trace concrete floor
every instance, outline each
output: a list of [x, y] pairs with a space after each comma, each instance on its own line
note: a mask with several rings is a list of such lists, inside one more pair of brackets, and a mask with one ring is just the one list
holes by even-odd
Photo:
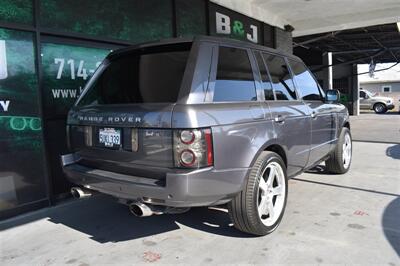
[[303, 264], [361, 264], [400, 265], [400, 144], [385, 144], [354, 142], [354, 160], [350, 172], [343, 176], [323, 174], [324, 167], [321, 166], [290, 181], [288, 203], [284, 218], [279, 228], [273, 233], [264, 237], [255, 237], [240, 233], [231, 226], [226, 210], [211, 208], [198, 208], [181, 215], [168, 215], [139, 218], [130, 215], [126, 207], [116, 203], [109, 197], [99, 196], [79, 201], [73, 200], [58, 206], [25, 215], [0, 223], [0, 265], [57, 265], [62, 264], [86, 266], [111, 264], [120, 265], [132, 265], [152, 262], [156, 264], [202, 264], [206, 263], [219, 264], [264, 264], [268, 263]]
[[354, 140], [363, 141], [381, 142], [392, 143], [396, 143], [400, 144], [400, 113], [396, 112], [389, 112], [385, 114], [376, 114], [372, 112], [363, 113], [358, 116], [350, 116], [351, 125], [351, 129], [352, 135]]

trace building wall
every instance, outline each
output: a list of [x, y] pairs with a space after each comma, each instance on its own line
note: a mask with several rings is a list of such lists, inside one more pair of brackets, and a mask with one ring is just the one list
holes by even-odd
[[[396, 105], [395, 110], [400, 110], [400, 82], [387, 82], [383, 83], [360, 83], [360, 88], [362, 88], [371, 92], [375, 93], [379, 96], [383, 96], [392, 98], [394, 101], [395, 107]], [[382, 86], [391, 86], [391, 92], [382, 92]]]
[[390, 86], [391, 88], [391, 93], [400, 93], [400, 82], [386, 82], [384, 83], [360, 83], [360, 88], [366, 89], [367, 90], [371, 92], [378, 93], [389, 94], [390, 96], [390, 93], [386, 93], [382, 91], [382, 87], [385, 86]]
[[[65, 137], [65, 125], [67, 112], [96, 68], [110, 51], [132, 44], [165, 38], [194, 36], [199, 34], [224, 36], [253, 42], [272, 47], [289, 47], [292, 41], [290, 33], [277, 31], [271, 26], [205, 0], [80, 0], [78, 5], [76, 1], [32, 0], [1, 0], [0, 11], [0, 175], [0, 218], [8, 217], [26, 210], [48, 205], [67, 192], [70, 185], [63, 176], [59, 163], [59, 155], [67, 152]], [[229, 33], [217, 29], [217, 24], [231, 21]], [[217, 21], [216, 12], [224, 15], [224, 21]]]

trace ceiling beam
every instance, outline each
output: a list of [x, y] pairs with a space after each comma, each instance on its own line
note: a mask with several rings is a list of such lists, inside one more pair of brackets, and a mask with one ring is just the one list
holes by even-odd
[[301, 42], [295, 43], [294, 42], [293, 47], [299, 46], [303, 46], [303, 45], [319, 41], [327, 38], [331, 38], [336, 36], [336, 35], [340, 33], [340, 31], [335, 31], [337, 32], [332, 32], [322, 36], [320, 36], [310, 39]]

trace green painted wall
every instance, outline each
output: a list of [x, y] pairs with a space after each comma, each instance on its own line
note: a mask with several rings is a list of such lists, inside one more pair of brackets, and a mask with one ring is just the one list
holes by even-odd
[[176, 0], [177, 27], [177, 36], [190, 37], [196, 35], [207, 35], [206, 9], [206, 2], [203, 0]]
[[76, 4], [71, 4], [71, 1], [40, 0], [40, 10], [42, 26], [48, 28], [61, 31], [86, 34], [92, 36], [131, 41], [131, 42], [136, 43], [165, 38], [172, 37], [172, 2], [168, 0], [121, 0], [117, 1], [103, 0], [81, 0]]
[[33, 24], [33, 13], [32, 0], [0, 0], [0, 21], [7, 22], [19, 23], [24, 24]]
[[1, 74], [0, 83], [0, 100], [3, 104], [8, 102], [7, 108], [1, 107], [0, 113], [0, 210], [11, 208], [15, 206], [45, 198], [46, 193], [44, 173], [43, 149], [41, 123], [39, 111], [39, 99], [37, 78], [35, 67], [33, 40], [33, 33], [0, 29], [0, 70]]

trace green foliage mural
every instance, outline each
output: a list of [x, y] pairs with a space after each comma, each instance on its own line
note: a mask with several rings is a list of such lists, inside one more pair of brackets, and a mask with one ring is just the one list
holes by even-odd
[[[33, 38], [33, 33], [2, 29], [0, 28], [0, 147], [0, 210], [13, 207], [21, 204], [45, 198], [43, 150], [42, 139], [41, 120], [39, 114], [37, 75], [35, 69]], [[10, 190], [16, 192], [10, 194]]]
[[177, 25], [177, 36], [187, 37], [197, 35], [206, 35], [207, 33], [206, 24], [207, 26], [206, 17], [206, 4], [204, 0], [176, 0]]
[[67, 45], [48, 43], [43, 43], [41, 48], [42, 58], [43, 78], [44, 90], [43, 94], [45, 115], [46, 118], [65, 118], [68, 111], [77, 99], [82, 91], [86, 83], [110, 50], [106, 49], [100, 49], [83, 47], [72, 45]]
[[126, 40], [135, 43], [143, 42], [163, 38], [172, 37], [172, 3], [168, 0], [121, 0], [117, 1], [101, 0], [81, 0], [75, 4], [71, 4], [71, 1], [57, 0], [41, 0], [40, 3], [41, 22], [43, 27], [63, 31], [86, 34], [99, 37]]
[[0, 0], [0, 20], [6, 22], [12, 22], [24, 24], [33, 24], [33, 15], [32, 0]]
[[1, 98], [11, 100], [9, 113], [10, 112], [15, 115], [23, 115], [27, 114], [34, 115], [38, 115], [39, 111], [37, 89], [37, 78], [35, 69], [35, 65], [33, 41], [33, 34], [26, 32], [0, 29], [0, 40], [2, 44], [2, 52], [0, 58], [4, 59], [1, 64], [0, 91]]

